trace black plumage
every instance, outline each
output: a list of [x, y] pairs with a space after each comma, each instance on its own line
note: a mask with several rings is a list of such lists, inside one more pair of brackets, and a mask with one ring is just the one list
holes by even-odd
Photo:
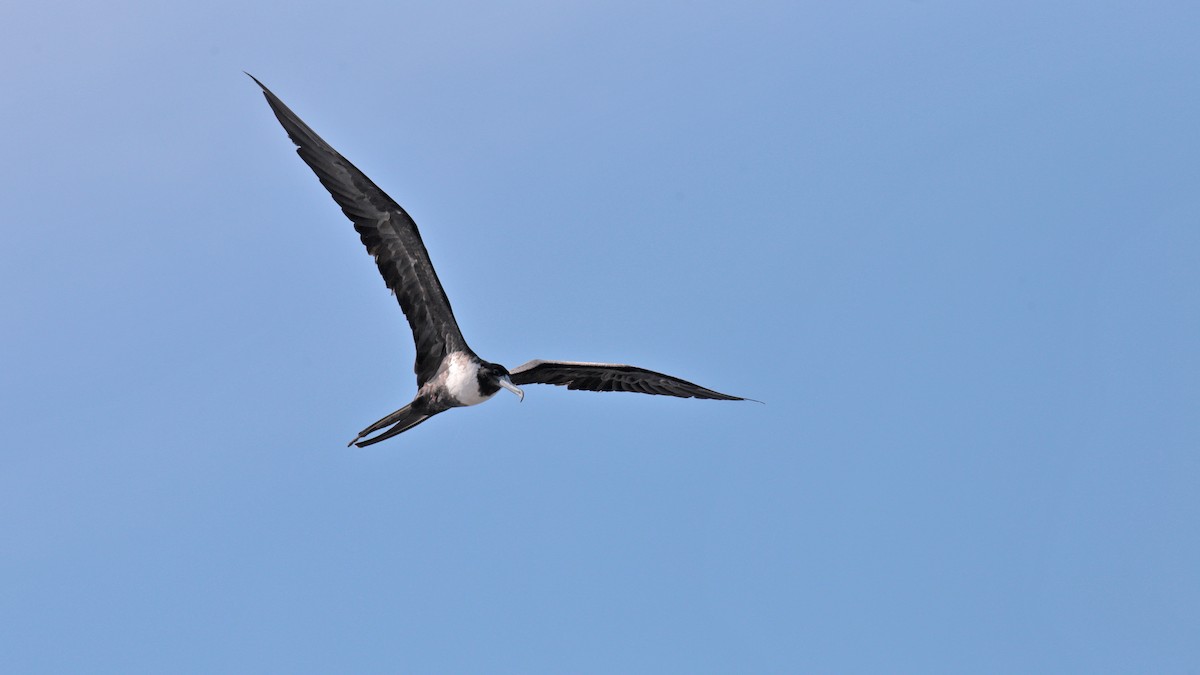
[[271, 108], [297, 148], [298, 155], [311, 168], [354, 226], [388, 286], [394, 293], [410, 325], [417, 351], [414, 366], [419, 390], [411, 403], [366, 428], [350, 443], [363, 447], [392, 437], [450, 408], [477, 404], [491, 397], [502, 387], [524, 397], [517, 384], [553, 384], [575, 390], [631, 392], [689, 398], [742, 401], [747, 399], [714, 391], [679, 378], [630, 365], [540, 360], [531, 361], [509, 372], [504, 366], [483, 361], [470, 349], [462, 335], [414, 221], [406, 211], [319, 136], [257, 79], [250, 76], [261, 88]]
[[534, 360], [513, 369], [510, 373], [513, 384], [547, 384], [565, 386], [571, 390], [606, 391], [630, 392], [688, 398], [723, 400], [745, 400], [744, 398], [717, 392], [676, 377], [638, 367], [620, 364]]
[[270, 106], [293, 142], [297, 145], [297, 153], [312, 170], [352, 222], [369, 254], [373, 256], [387, 286], [395, 295], [412, 328], [416, 351], [415, 371], [419, 386], [433, 377], [445, 356], [455, 351], [470, 351], [455, 319], [447, 296], [439, 281], [416, 225], [408, 213], [377, 186], [361, 171], [323, 140], [262, 83], [250, 76], [261, 87]]

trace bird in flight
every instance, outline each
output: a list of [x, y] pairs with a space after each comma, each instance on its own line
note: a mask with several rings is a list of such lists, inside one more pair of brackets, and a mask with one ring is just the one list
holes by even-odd
[[267, 101], [299, 153], [352, 223], [408, 320], [415, 340], [417, 393], [410, 403], [364, 429], [348, 444], [365, 447], [400, 434], [449, 409], [483, 403], [503, 387], [523, 400], [524, 392], [518, 385], [537, 384], [561, 385], [573, 390], [619, 391], [690, 398], [725, 400], [749, 400], [721, 393], [669, 375], [630, 365], [604, 363], [534, 360], [512, 369], [480, 359], [465, 341], [414, 221], [409, 214], [365, 175], [312, 130], [258, 79], [247, 73], [262, 90]]

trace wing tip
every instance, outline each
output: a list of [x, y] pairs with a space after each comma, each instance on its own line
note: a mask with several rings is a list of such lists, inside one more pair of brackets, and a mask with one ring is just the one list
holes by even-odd
[[254, 76], [247, 71], [243, 70], [243, 73], [251, 79], [263, 90], [269, 92], [268, 88], [259, 80]]

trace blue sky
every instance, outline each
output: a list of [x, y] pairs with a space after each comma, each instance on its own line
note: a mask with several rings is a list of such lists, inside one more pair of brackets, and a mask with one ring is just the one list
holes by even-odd
[[[30, 3], [8, 10], [0, 30], [1, 151], [0, 340], [0, 654], [12, 672], [649, 672], [1193, 672], [1200, 661], [1200, 191], [1199, 9], [1192, 3], [670, 3], [250, 3]], [[253, 73], [415, 216], [469, 343], [485, 358], [513, 366], [532, 358], [627, 361], [767, 402], [762, 405], [581, 393], [543, 386], [444, 416], [366, 451], [343, 447], [359, 429], [408, 401], [414, 390], [409, 329], [346, 220], [299, 159], [244, 70]]]

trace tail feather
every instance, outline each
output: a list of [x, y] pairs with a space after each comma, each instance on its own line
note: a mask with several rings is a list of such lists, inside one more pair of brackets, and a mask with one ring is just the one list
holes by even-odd
[[[362, 448], [390, 438], [416, 426], [436, 414], [416, 411], [410, 403], [409, 405], [386, 416], [363, 430], [347, 446], [353, 445]], [[392, 427], [380, 435], [364, 440], [359, 440], [388, 426]]]

